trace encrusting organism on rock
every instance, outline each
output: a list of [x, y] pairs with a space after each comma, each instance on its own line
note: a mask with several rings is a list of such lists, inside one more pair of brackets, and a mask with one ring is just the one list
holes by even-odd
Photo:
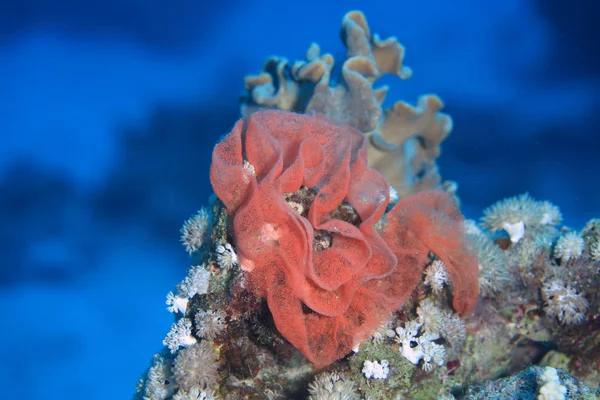
[[[389, 185], [380, 174], [367, 166], [365, 137], [359, 132], [319, 114], [303, 115], [273, 109], [255, 113], [237, 123], [233, 130], [215, 147], [211, 169], [211, 182], [216, 195], [224, 204], [231, 219], [231, 230], [241, 269], [247, 273], [255, 294], [266, 299], [278, 331], [316, 365], [326, 365], [344, 356], [374, 332], [412, 293], [422, 276], [430, 250], [444, 263], [454, 289], [453, 308], [462, 315], [473, 311], [478, 296], [477, 259], [468, 246], [463, 218], [452, 199], [443, 191], [424, 192], [402, 199], [387, 213], [381, 231], [374, 226], [383, 216], [389, 201]], [[315, 194], [308, 209], [301, 214], [286, 202], [284, 195], [306, 189]]]

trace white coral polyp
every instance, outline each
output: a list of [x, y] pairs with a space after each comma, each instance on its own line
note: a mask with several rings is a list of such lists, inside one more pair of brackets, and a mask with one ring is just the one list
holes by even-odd
[[220, 268], [226, 268], [224, 269], [230, 268], [239, 263], [238, 257], [231, 244], [227, 243], [224, 245], [218, 245], [215, 250], [217, 254], [216, 256], [217, 262]]
[[505, 222], [502, 224], [503, 228], [508, 234], [512, 243], [518, 243], [523, 237], [525, 233], [525, 225], [523, 221], [519, 221], [514, 223]]
[[396, 328], [397, 335], [396, 340], [400, 345], [400, 352], [402, 356], [415, 365], [419, 363], [423, 359], [423, 364], [422, 368], [427, 372], [431, 372], [434, 368], [434, 364], [440, 366], [444, 364], [445, 352], [444, 346], [433, 342], [441, 337], [439, 334], [435, 334], [430, 332], [426, 332], [418, 337], [422, 324], [412, 321], [405, 323], [405, 328], [399, 327]]
[[203, 265], [197, 265], [199, 266], [194, 266], [189, 270], [188, 275], [178, 286], [180, 293], [190, 299], [197, 294], [203, 294], [207, 293], [209, 284], [210, 274]]
[[565, 400], [565, 396], [567, 392], [567, 388], [565, 386], [561, 385], [559, 377], [556, 369], [551, 367], [546, 367], [543, 374], [540, 376], [540, 380], [544, 383], [539, 389], [538, 400]]
[[556, 257], [564, 261], [568, 261], [572, 259], [576, 259], [580, 257], [583, 252], [585, 245], [584, 239], [578, 234], [574, 232], [571, 232], [559, 238], [555, 246], [554, 252]]
[[445, 265], [441, 260], [436, 260], [426, 268], [425, 273], [425, 278], [424, 283], [432, 288], [433, 293], [439, 293], [443, 290], [444, 284], [447, 284], [448, 280]]
[[188, 298], [174, 295], [174, 292], [169, 292], [167, 296], [166, 304], [169, 306], [167, 308], [169, 312], [174, 313], [180, 312], [181, 314], [185, 314], [189, 300]]
[[363, 365], [362, 372], [367, 379], [378, 379], [383, 380], [388, 378], [389, 372], [389, 363], [387, 360], [383, 360], [380, 362], [376, 361], [372, 362], [368, 360], [366, 360]]
[[167, 346], [172, 354], [176, 353], [180, 347], [187, 347], [193, 345], [198, 341], [192, 336], [191, 327], [192, 329], [192, 321], [186, 318], [182, 318], [175, 324], [173, 324], [169, 332], [163, 342], [163, 345]]

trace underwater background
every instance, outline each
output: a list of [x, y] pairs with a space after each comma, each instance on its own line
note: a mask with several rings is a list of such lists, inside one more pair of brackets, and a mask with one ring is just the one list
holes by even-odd
[[436, 93], [443, 99], [455, 125], [438, 161], [443, 178], [457, 181], [464, 215], [478, 219], [483, 209], [502, 198], [528, 192], [538, 200], [548, 200], [560, 207], [565, 224], [579, 230], [588, 219], [600, 216], [600, 91], [600, 54], [596, 40], [600, 33], [596, 20], [600, 5], [590, 0], [579, 0], [572, 7], [559, 0], [515, 0], [484, 2], [473, 0], [368, 2], [344, 1], [291, 3], [223, 0], [218, 2], [111, 0], [79, 2], [71, 0], [14, 0], [0, 3], [0, 251], [2, 255], [0, 287], [4, 316], [0, 344], [1, 398], [38, 399], [84, 399], [128, 398], [152, 355], [159, 347], [174, 318], [164, 310], [166, 293], [179, 281], [190, 263], [178, 237], [182, 222], [207, 203], [211, 190], [208, 173], [213, 145], [239, 118], [239, 96], [244, 91], [243, 76], [258, 72], [267, 56], [278, 55], [301, 60], [312, 40], [341, 60], [345, 50], [338, 36], [341, 18], [348, 10], [361, 9], [381, 36], [395, 35], [406, 48], [405, 63], [415, 71], [410, 80], [390, 79], [389, 102], [400, 98], [413, 104], [421, 94]]

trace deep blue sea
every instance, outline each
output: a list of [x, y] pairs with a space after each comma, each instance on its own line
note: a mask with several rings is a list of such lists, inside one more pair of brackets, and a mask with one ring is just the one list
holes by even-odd
[[579, 229], [592, 217], [600, 218], [600, 52], [598, 48], [600, 2], [579, 0], [568, 6], [561, 0], [314, 1], [295, 2], [222, 0], [217, 2], [182, 0], [160, 1], [146, 0], [5, 0], [0, 3], [0, 293], [3, 315], [0, 333], [0, 399], [128, 399], [134, 392], [134, 386], [168, 331], [173, 317], [165, 309], [165, 294], [183, 278], [190, 261], [179, 241], [180, 224], [206, 203], [211, 191], [208, 175], [212, 146], [239, 119], [239, 97], [244, 89], [243, 76], [258, 72], [267, 56], [278, 55], [301, 60], [312, 41], [341, 61], [345, 52], [339, 36], [341, 19], [348, 10], [362, 9], [372, 30], [384, 37], [395, 35], [406, 48], [405, 63], [415, 71], [410, 80], [384, 79], [391, 86], [387, 102], [401, 99], [413, 104], [421, 94], [436, 93], [443, 99], [455, 125], [438, 162], [443, 178], [457, 181], [465, 215], [478, 219], [483, 209], [500, 199], [527, 192], [539, 200], [549, 200], [560, 207], [566, 225]]

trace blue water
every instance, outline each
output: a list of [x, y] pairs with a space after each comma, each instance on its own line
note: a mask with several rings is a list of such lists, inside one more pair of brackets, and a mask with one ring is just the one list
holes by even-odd
[[153, 353], [158, 351], [173, 318], [164, 308], [165, 294], [182, 278], [189, 261], [179, 242], [179, 225], [206, 201], [210, 193], [208, 174], [212, 145], [238, 118], [238, 99], [245, 74], [258, 72], [266, 56], [279, 55], [299, 60], [313, 40], [341, 60], [344, 54], [338, 30], [344, 12], [361, 6], [374, 33], [397, 36], [407, 49], [406, 62], [415, 72], [410, 81], [384, 80], [392, 86], [387, 99], [414, 102], [420, 94], [440, 94], [454, 120], [454, 132], [445, 142], [439, 163], [443, 178], [457, 180], [466, 216], [478, 218], [483, 208], [504, 197], [529, 191], [534, 198], [552, 201], [562, 209], [566, 224], [579, 229], [591, 217], [600, 217], [600, 114], [600, 56], [594, 38], [600, 34], [595, 18], [600, 8], [593, 0], [579, 1], [577, 7], [565, 7], [559, 0], [509, 0], [488, 3], [477, 0], [368, 2], [363, 8], [358, 1], [282, 3], [274, 0], [201, 2], [189, 0], [155, 1], [8, 0], [0, 3], [0, 289], [4, 317], [0, 337], [0, 398], [39, 399], [87, 399], [128, 398]]

